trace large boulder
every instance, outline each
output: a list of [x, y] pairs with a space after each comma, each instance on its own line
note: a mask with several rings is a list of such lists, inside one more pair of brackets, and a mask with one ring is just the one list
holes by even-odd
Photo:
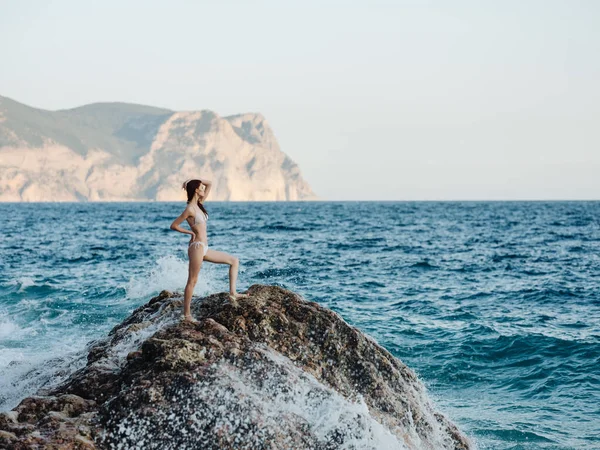
[[58, 388], [24, 400], [11, 412], [0, 414], [0, 447], [23, 449], [27, 448], [254, 449], [473, 449], [468, 438], [442, 414], [436, 411], [422, 383], [413, 371], [367, 336], [344, 321], [338, 314], [281, 287], [254, 284], [247, 292], [251, 295], [232, 306], [224, 292], [192, 301], [192, 312], [199, 323], [180, 322], [182, 295], [165, 291], [138, 309], [103, 340], [91, 346], [86, 367], [76, 372]]

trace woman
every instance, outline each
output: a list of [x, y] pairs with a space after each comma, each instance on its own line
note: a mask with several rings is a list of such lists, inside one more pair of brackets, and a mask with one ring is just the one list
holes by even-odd
[[[215, 250], [209, 249], [207, 239], [207, 226], [208, 214], [203, 204], [210, 191], [212, 182], [206, 180], [190, 179], [182, 184], [187, 193], [187, 206], [181, 215], [174, 220], [170, 228], [179, 232], [192, 235], [188, 246], [189, 268], [189, 274], [184, 293], [184, 320], [195, 322], [191, 315], [190, 308], [192, 295], [203, 261], [230, 265], [229, 272], [229, 280], [230, 290], [229, 297], [232, 304], [237, 307], [237, 299], [247, 297], [249, 295], [236, 293], [236, 283], [239, 261], [237, 257]], [[182, 228], [178, 225], [187, 219], [191, 231]]]

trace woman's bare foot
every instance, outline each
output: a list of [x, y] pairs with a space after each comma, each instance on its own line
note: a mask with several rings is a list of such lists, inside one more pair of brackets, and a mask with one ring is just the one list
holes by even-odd
[[182, 315], [181, 318], [182, 321], [191, 323], [195, 324], [199, 322], [198, 321], [190, 315]]
[[239, 304], [236, 299], [233, 295], [229, 294], [229, 300], [231, 305], [237, 308], [238, 306], [239, 308]]
[[249, 296], [248, 294], [234, 293], [229, 293], [229, 298], [232, 305], [236, 307], [239, 306], [237, 299], [244, 298], [248, 298]]

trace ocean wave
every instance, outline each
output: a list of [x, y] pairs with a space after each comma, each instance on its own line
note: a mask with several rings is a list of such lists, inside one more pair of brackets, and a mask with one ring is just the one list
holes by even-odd
[[491, 259], [494, 262], [500, 262], [504, 260], [523, 259], [528, 259], [529, 257], [528, 255], [524, 255], [508, 253], [506, 254], [494, 254]]
[[[18, 339], [19, 335], [22, 330], [20, 326], [13, 322], [5, 314], [2, 316], [0, 316], [0, 342], [5, 339], [10, 338], [14, 339]], [[0, 368], [2, 365], [2, 358], [0, 358]]]
[[381, 288], [385, 288], [386, 286], [384, 283], [376, 281], [370, 280], [372, 281], [367, 281], [360, 284], [361, 289]]
[[408, 245], [386, 245], [379, 250], [382, 252], [396, 252], [400, 251], [405, 252], [411, 252], [413, 249], [413, 247]]
[[21, 293], [25, 291], [28, 287], [36, 286], [36, 281], [31, 277], [24, 276], [19, 278], [15, 280], [12, 280], [6, 284], [9, 286], [14, 286], [17, 288], [17, 292]]
[[277, 277], [277, 278], [281, 277], [289, 278], [287, 279], [293, 278], [305, 272], [302, 268], [296, 268], [290, 267], [292, 268], [271, 268], [256, 272], [254, 276], [259, 279], [267, 279]]
[[[499, 439], [504, 442], [509, 442], [512, 444], [526, 443], [527, 444], [545, 443], [554, 444], [558, 442], [545, 436], [531, 431], [524, 431], [514, 428], [491, 429], [487, 428], [482, 434], [487, 437], [493, 437]], [[515, 449], [520, 447], [511, 446]]]
[[280, 224], [274, 224], [272, 225], [266, 225], [262, 227], [263, 232], [264, 231], [279, 231], [288, 232], [292, 231], [296, 232], [305, 231], [309, 231], [314, 229], [314, 227], [300, 227], [288, 225]]
[[457, 321], [471, 321], [478, 320], [478, 316], [470, 312], [459, 309], [449, 314], [443, 315], [440, 317], [442, 320]]
[[[164, 289], [175, 291], [183, 291], [187, 282], [189, 262], [171, 255], [161, 257], [156, 261], [153, 267], [137, 276], [130, 277], [128, 283], [122, 286], [126, 290], [126, 299], [138, 299], [152, 296]], [[212, 275], [214, 268], [210, 267], [212, 265], [204, 263], [202, 267], [195, 289], [194, 288], [195, 295], [205, 295], [215, 290], [217, 284]]]
[[427, 260], [421, 260], [423, 261], [416, 262], [409, 266], [410, 268], [426, 270], [430, 270], [439, 269], [439, 266], [435, 265], [431, 263]]
[[[49, 388], [56, 385], [65, 379], [72, 373], [85, 365], [87, 353], [82, 345], [80, 349], [65, 353], [60, 348], [62, 343], [57, 343], [53, 350], [33, 353], [29, 351], [25, 352], [3, 350], [3, 357], [0, 361], [0, 411], [6, 411], [16, 406], [26, 396], [36, 394], [40, 389]], [[61, 357], [51, 356], [60, 353], [64, 353]]]
[[[538, 363], [537, 367], [541, 370], [547, 367], [540, 363], [546, 359], [560, 361], [559, 365], [572, 373], [585, 369], [591, 369], [595, 361], [600, 358], [600, 349], [597, 343], [574, 340], [568, 340], [541, 334], [513, 335], [500, 335], [494, 338], [481, 339], [481, 326], [466, 328], [472, 332], [466, 334], [471, 337], [461, 344], [459, 352], [462, 358], [468, 358], [474, 361], [485, 362], [496, 365], [500, 364], [504, 367], [528, 367], [534, 363]], [[493, 332], [489, 327], [485, 327], [488, 331]]]

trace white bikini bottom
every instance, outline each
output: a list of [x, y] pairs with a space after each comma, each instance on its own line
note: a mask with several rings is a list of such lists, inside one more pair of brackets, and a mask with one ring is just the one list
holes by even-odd
[[197, 249], [200, 245], [202, 245], [204, 250], [203, 255], [203, 256], [206, 255], [206, 254], [208, 250], [208, 244], [201, 241], [197, 241], [193, 242], [190, 242], [188, 248], [192, 247], [192, 246]]

